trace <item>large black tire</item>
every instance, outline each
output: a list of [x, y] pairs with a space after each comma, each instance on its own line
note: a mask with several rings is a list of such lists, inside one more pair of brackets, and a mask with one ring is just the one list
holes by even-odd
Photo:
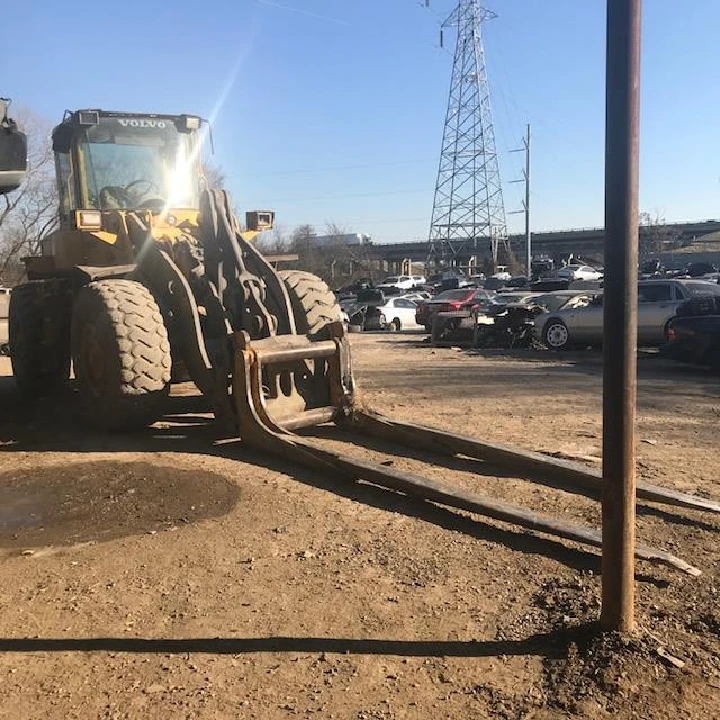
[[334, 294], [322, 279], [308, 272], [293, 270], [278, 272], [284, 282], [290, 298], [298, 334], [308, 334], [314, 336], [321, 334], [323, 329], [331, 323], [342, 321], [341, 309]]
[[30, 396], [41, 396], [49, 394], [70, 377], [70, 298], [69, 289], [56, 282], [33, 281], [17, 286], [10, 295], [9, 314], [9, 346], [13, 372], [20, 392]]
[[164, 401], [169, 391], [171, 376], [171, 354], [168, 336], [159, 307], [149, 290], [138, 282], [120, 279], [94, 282], [82, 288], [76, 298], [72, 320], [72, 356], [75, 375], [79, 384], [84, 409], [90, 424], [109, 430], [129, 430], [151, 424], [162, 414]]

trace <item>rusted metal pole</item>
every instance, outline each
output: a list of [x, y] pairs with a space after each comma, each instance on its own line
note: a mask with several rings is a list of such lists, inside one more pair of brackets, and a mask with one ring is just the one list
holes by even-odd
[[635, 540], [635, 430], [637, 351], [638, 205], [639, 113], [641, 0], [607, 0], [606, 115], [604, 327], [603, 430], [603, 512], [602, 601], [601, 624], [604, 629], [630, 633], [634, 627], [634, 562]]

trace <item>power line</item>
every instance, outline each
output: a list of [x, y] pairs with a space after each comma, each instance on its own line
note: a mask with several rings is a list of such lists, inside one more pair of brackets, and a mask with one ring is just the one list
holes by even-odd
[[[350, 28], [359, 33], [371, 34], [375, 41], [384, 36], [379, 35], [375, 27], [366, 29], [356, 25], [358, 24], [343, 19], [318, 13], [274, 0], [252, 0], [257, 4], [275, 8], [299, 14]], [[448, 50], [444, 48], [440, 44], [420, 42], [404, 38], [399, 38], [395, 35], [387, 35], [386, 37], [391, 38], [395, 46], [399, 43], [403, 44], [412, 45], [430, 46], [437, 50], [450, 54]], [[427, 8], [436, 15], [438, 15], [437, 11]]]
[[[287, 170], [283, 170], [257, 173], [253, 172], [251, 177], [277, 176], [282, 175], [305, 174], [309, 174], [329, 172], [335, 172], [359, 169], [367, 169], [371, 168], [397, 166], [430, 162], [437, 162], [435, 157], [412, 160], [408, 160], [387, 162], [371, 163], [331, 167], [327, 168], [311, 168]], [[229, 173], [227, 177], [237, 177], [238, 174]]]
[[406, 194], [425, 193], [431, 193], [433, 188], [423, 188], [425, 189], [403, 190], [385, 191], [366, 193], [351, 194], [323, 196], [299, 198], [265, 199], [262, 201], [267, 204], [308, 202], [326, 200], [352, 198], [376, 197]]
[[256, 3], [308, 16], [346, 26], [351, 26], [350, 22], [337, 18], [317, 13], [296, 7], [277, 2], [274, 0], [255, 0]]

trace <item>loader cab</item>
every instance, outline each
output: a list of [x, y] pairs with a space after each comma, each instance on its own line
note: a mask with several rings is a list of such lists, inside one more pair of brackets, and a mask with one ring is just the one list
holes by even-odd
[[169, 216], [171, 211], [197, 211], [199, 206], [200, 172], [201, 118], [189, 115], [138, 114], [97, 110], [80, 110], [66, 113], [64, 120], [53, 130], [52, 137], [60, 202], [60, 219], [62, 229], [101, 230], [106, 211], [149, 211], [155, 216]]

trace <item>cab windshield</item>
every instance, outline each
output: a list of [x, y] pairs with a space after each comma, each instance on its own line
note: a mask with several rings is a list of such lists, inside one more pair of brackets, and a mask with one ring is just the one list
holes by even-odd
[[79, 150], [84, 176], [87, 207], [95, 209], [148, 209], [161, 211], [165, 208], [197, 208], [199, 204], [198, 193], [199, 162], [196, 133], [180, 132], [171, 119], [156, 118], [148, 119], [113, 117], [103, 117], [99, 124], [84, 129], [81, 136]]

